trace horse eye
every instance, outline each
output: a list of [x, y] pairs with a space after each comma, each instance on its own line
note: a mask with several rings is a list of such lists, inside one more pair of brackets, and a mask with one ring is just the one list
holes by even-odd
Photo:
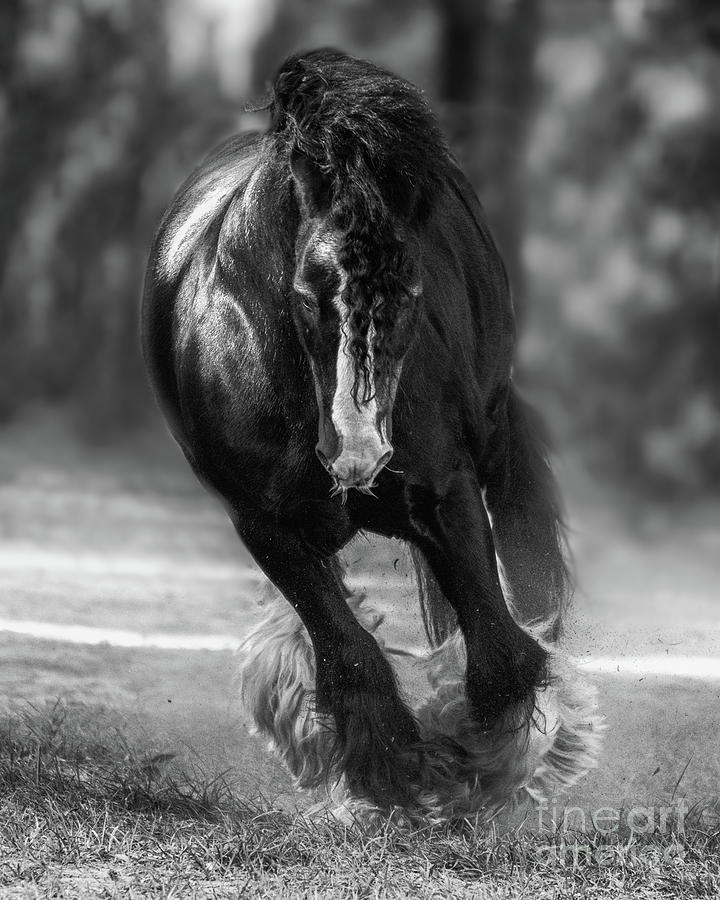
[[306, 312], [311, 314], [314, 318], [318, 313], [318, 301], [314, 293], [309, 290], [306, 284], [299, 283], [296, 279], [294, 287], [296, 293], [302, 307]]
[[317, 296], [323, 298], [332, 298], [338, 291], [340, 284], [340, 276], [336, 269], [311, 257], [306, 262], [303, 273], [304, 280], [308, 283], [312, 285], [313, 293]]

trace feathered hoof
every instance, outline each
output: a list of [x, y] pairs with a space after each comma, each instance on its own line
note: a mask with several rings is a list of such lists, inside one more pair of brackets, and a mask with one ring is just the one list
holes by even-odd
[[501, 724], [489, 731], [481, 731], [469, 715], [464, 689], [465, 649], [461, 635], [456, 631], [432, 656], [429, 677], [433, 693], [415, 711], [425, 746], [427, 776], [423, 791], [417, 797], [426, 822], [450, 821], [472, 817], [479, 821], [489, 821], [502, 810], [514, 807], [529, 797], [538, 800], [567, 789], [597, 765], [602, 742], [603, 722], [597, 711], [596, 690], [553, 648], [545, 646], [549, 656], [547, 685], [537, 692], [534, 708], [511, 710]]
[[382, 808], [361, 797], [353, 796], [341, 778], [329, 799], [312, 808], [308, 814], [373, 834], [391, 827], [401, 829], [459, 824], [486, 825], [504, 811], [510, 811], [530, 799], [538, 801], [572, 786], [597, 764], [602, 742], [603, 722], [597, 711], [596, 690], [580, 678], [576, 670], [551, 650], [548, 686], [537, 694], [534, 710], [516, 710], [492, 731], [481, 731], [469, 716], [464, 689], [464, 646], [461, 638], [451, 637], [434, 655], [430, 676], [432, 695], [414, 710], [420, 729], [425, 763], [413, 804], [402, 807]]
[[[429, 661], [430, 696], [414, 709], [422, 744], [407, 749], [411, 754], [421, 750], [424, 761], [412, 804], [381, 808], [365, 798], [354, 795], [340, 772], [333, 770], [334, 724], [329, 716], [320, 716], [314, 708], [315, 662], [312, 644], [296, 612], [278, 593], [267, 601], [268, 615], [245, 640], [239, 652], [241, 693], [259, 731], [269, 738], [271, 747], [289, 769], [299, 789], [312, 789], [334, 784], [328, 799], [312, 807], [307, 814], [371, 832], [390, 827], [426, 827], [470, 819], [480, 825], [529, 798], [539, 801], [570, 787], [597, 765], [604, 726], [597, 710], [596, 690], [554, 648], [544, 645], [549, 655], [547, 686], [537, 692], [534, 706], [510, 710], [503, 722], [490, 731], [482, 731], [470, 715], [465, 694], [465, 646], [459, 630], [436, 650]], [[372, 634], [383, 619], [364, 603], [364, 595], [358, 593], [347, 600], [361, 624]]]

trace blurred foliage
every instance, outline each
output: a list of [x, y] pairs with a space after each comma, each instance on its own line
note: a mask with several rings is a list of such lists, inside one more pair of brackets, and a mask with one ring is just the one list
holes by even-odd
[[577, 446], [585, 462], [628, 483], [686, 493], [720, 489], [720, 296], [719, 177], [720, 13], [714, 0], [397, 0], [154, 0], [5, 0], [0, 7], [0, 415], [7, 418], [34, 404], [53, 401], [68, 407], [85, 435], [101, 438], [140, 425], [151, 409], [139, 355], [136, 323], [144, 262], [154, 228], [178, 183], [215, 140], [243, 126], [262, 123], [260, 114], [244, 113], [243, 100], [260, 99], [278, 62], [291, 50], [330, 43], [370, 57], [421, 84], [440, 113], [453, 147], [479, 190], [508, 262], [524, 327], [519, 374], [552, 414], [564, 447]]
[[38, 400], [70, 401], [79, 426], [87, 436], [99, 438], [138, 423], [150, 407], [138, 349], [137, 316], [144, 260], [158, 217], [182, 177], [220, 133], [230, 130], [230, 106], [224, 109], [215, 73], [210, 67], [194, 70], [191, 91], [182, 77], [172, 76], [168, 51], [166, 7], [137, 0], [55, 0], [11, 0], [0, 11], [1, 121], [0, 194], [3, 203], [0, 224], [0, 356], [4, 371], [0, 384], [0, 414], [7, 416]]
[[571, 22], [562, 14], [550, 19], [537, 64], [546, 86], [529, 152], [533, 209], [525, 247], [535, 319], [525, 347], [527, 369], [551, 394], [569, 438], [578, 440], [586, 463], [669, 496], [720, 489], [720, 357], [715, 346], [720, 332], [720, 128], [717, 99], [720, 95], [720, 23], [716, 3], [695, 1], [687, 3], [615, 2], [613, 16], [590, 16], [590, 22]]

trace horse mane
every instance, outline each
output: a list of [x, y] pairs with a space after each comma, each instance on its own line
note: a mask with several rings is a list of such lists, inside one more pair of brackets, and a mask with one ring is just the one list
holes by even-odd
[[414, 85], [369, 62], [328, 48], [291, 56], [281, 66], [273, 83], [270, 129], [277, 151], [288, 159], [293, 152], [304, 154], [327, 184], [330, 201], [329, 218], [344, 237], [339, 260], [347, 276], [351, 351], [356, 359], [358, 374], [354, 390], [356, 403], [359, 379], [364, 381], [363, 399], [370, 398], [367, 335], [371, 324], [375, 330], [375, 367], [388, 370], [393, 361], [392, 324], [409, 299], [417, 265], [411, 233], [430, 217], [450, 156], [437, 120], [421, 92]]

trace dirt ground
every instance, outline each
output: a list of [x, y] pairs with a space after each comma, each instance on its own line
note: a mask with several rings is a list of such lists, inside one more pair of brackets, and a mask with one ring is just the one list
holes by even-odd
[[[132, 445], [82, 450], [59, 421], [46, 417], [1, 433], [0, 445], [0, 704], [10, 710], [61, 698], [114, 709], [120, 727], [157, 752], [173, 753], [186, 765], [208, 773], [225, 773], [241, 795], [291, 807], [306, 801], [294, 793], [284, 771], [252, 734], [236, 696], [232, 650], [187, 650], [77, 643], [64, 632], [42, 639], [18, 632], [18, 624], [109, 629], [108, 634], [203, 636], [230, 643], [242, 637], [260, 617], [261, 575], [237, 540], [220, 504], [197, 485], [179, 454], [164, 435], [152, 435]], [[567, 651], [581, 660], [619, 657], [618, 670], [595, 675], [608, 728], [601, 765], [568, 798], [588, 814], [601, 807], [708, 803], [720, 792], [720, 626], [717, 580], [720, 551], [720, 519], [715, 508], [668, 513], [634, 510], [632, 524], [617, 502], [569, 471], [561, 473], [569, 500], [573, 545], [580, 586], [567, 632]], [[351, 576], [387, 614], [385, 634], [393, 644], [417, 647], [422, 641], [407, 553], [398, 543], [358, 540], [346, 550]], [[699, 678], [631, 669], [636, 657], [715, 660], [715, 676]], [[401, 676], [408, 694], [422, 694], [425, 676], [419, 667], [406, 663]]]

